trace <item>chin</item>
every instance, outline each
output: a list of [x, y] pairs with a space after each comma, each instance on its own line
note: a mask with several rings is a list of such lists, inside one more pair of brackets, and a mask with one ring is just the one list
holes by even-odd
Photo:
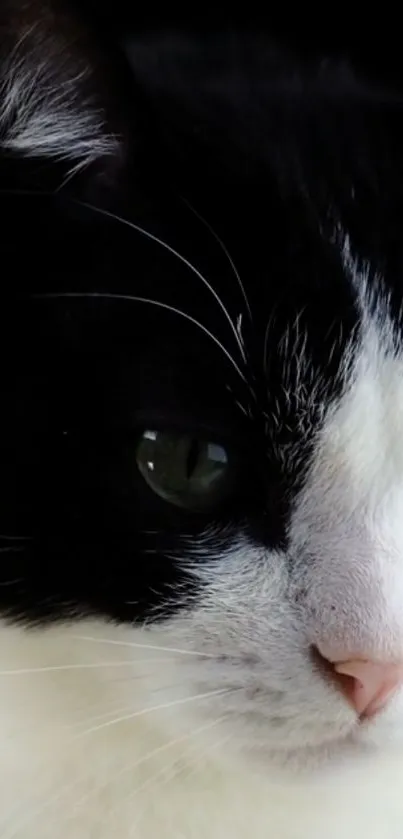
[[341, 767], [345, 769], [360, 764], [365, 766], [365, 761], [387, 760], [388, 753], [398, 755], [399, 749], [403, 752], [403, 734], [388, 718], [374, 722], [361, 722], [351, 718], [343, 724], [336, 723], [325, 732], [308, 725], [304, 728], [300, 720], [295, 727], [281, 727], [278, 731], [272, 721], [256, 719], [251, 713], [248, 719], [227, 719], [220, 726], [220, 731], [226, 744], [225, 749], [220, 755], [220, 759], [233, 765], [238, 763], [248, 767], [252, 773], [261, 773], [270, 778], [280, 777], [300, 780], [314, 778], [318, 772], [325, 772], [327, 776], [337, 775]]

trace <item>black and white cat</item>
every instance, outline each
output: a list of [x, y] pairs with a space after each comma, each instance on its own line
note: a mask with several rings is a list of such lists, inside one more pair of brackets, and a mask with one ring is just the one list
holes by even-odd
[[304, 50], [263, 33], [144, 26], [117, 33], [112, 23], [54, 0], [2, 1], [0, 9], [0, 171], [2, 232], [0, 478], [0, 839], [341, 839], [402, 839], [403, 823], [403, 123], [399, 85], [336, 58], [331, 50]]

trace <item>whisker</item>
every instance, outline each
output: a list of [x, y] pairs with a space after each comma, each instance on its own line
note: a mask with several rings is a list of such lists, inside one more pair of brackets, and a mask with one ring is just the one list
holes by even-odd
[[[133, 711], [133, 701], [131, 704], [119, 707], [113, 707], [109, 710], [93, 716], [86, 716], [82, 713], [81, 718], [76, 719], [74, 722], [65, 726], [65, 730], [75, 730], [81, 726], [91, 725], [95, 722], [99, 720]], [[120, 684], [130, 685], [137, 680], [144, 678], [144, 672], [137, 672], [134, 666], [134, 672], [128, 677], [108, 680], [108, 684], [113, 685]], [[170, 689], [178, 689], [179, 681], [172, 682], [166, 682], [161, 687], [153, 689], [153, 695], [157, 695], [165, 692]], [[98, 708], [104, 706], [104, 701], [102, 701], [90, 706], [90, 708]], [[150, 660], [150, 663], [163, 663], [167, 660], [157, 659], [156, 662]], [[81, 712], [89, 710], [83, 706], [79, 709]], [[136, 666], [139, 662], [135, 661], [132, 663]], [[86, 730], [81, 733], [87, 734]], [[139, 663], [144, 664], [141, 659]]]
[[140, 649], [147, 649], [164, 652], [170, 652], [175, 654], [179, 654], [207, 658], [216, 658], [216, 655], [201, 652], [188, 650], [180, 648], [161, 646], [162, 645], [141, 644], [136, 642], [122, 641], [116, 639], [100, 638], [83, 635], [76, 635], [72, 636], [75, 640], [86, 641], [93, 643], [99, 643], [115, 645]]
[[242, 359], [246, 364], [246, 357], [242, 341], [239, 338], [237, 330], [227, 309], [218, 294], [209, 282], [193, 264], [171, 246], [151, 232], [132, 222], [109, 211], [86, 202], [78, 201], [80, 205], [129, 227], [164, 248], [179, 260], [196, 275], [210, 292], [220, 307], [226, 318], [235, 337]]
[[239, 273], [231, 256], [224, 242], [210, 224], [195, 208], [186, 198], [182, 196], [182, 200], [188, 207], [191, 211], [209, 231], [221, 248], [228, 260], [235, 276], [242, 294], [250, 320], [253, 321], [252, 313], [246, 292]]
[[[106, 720], [113, 715], [119, 714], [123, 714], [132, 710], [132, 705], [126, 705], [121, 707], [112, 709], [107, 712], [104, 711], [102, 714], [98, 714], [83, 720], [78, 720], [70, 725], [68, 726], [68, 730], [74, 731], [81, 726], [85, 725], [86, 726], [90, 724], [92, 726], [93, 724], [102, 720]], [[87, 728], [79, 734], [85, 735], [87, 732]]]
[[[186, 758], [187, 751], [183, 750], [180, 756], [175, 758], [174, 760], [165, 765], [129, 794], [126, 800], [131, 802], [136, 796], [161, 778], [162, 782], [159, 786], [159, 788], [169, 783], [175, 778], [177, 778], [188, 768], [187, 778], [199, 769], [199, 763], [200, 759], [206, 756], [215, 748], [226, 743], [230, 739], [230, 735], [225, 735], [225, 737], [221, 738], [214, 743], [214, 745], [200, 751], [197, 755], [198, 763], [190, 768], [186, 767], [181, 766], [181, 762]], [[174, 769], [179, 764], [179, 769], [167, 777], [167, 771]], [[221, 717], [213, 722], [217, 725], [226, 719], [226, 717]], [[200, 729], [197, 729], [188, 735], [189, 741], [193, 734], [199, 733]], [[129, 839], [133, 835], [133, 831], [137, 828], [136, 823], [129, 834]], [[111, 817], [116, 810], [115, 806], [110, 814]]]
[[[202, 758], [210, 755], [211, 752], [221, 746], [227, 743], [232, 739], [233, 736], [232, 733], [224, 736], [215, 741], [214, 744], [209, 744], [209, 746], [197, 754], [198, 759], [197, 764], [194, 764], [189, 770], [187, 776], [188, 777], [197, 772], [200, 768], [200, 758]], [[220, 722], [224, 722], [228, 718], [228, 714], [220, 718]]]
[[68, 298], [79, 299], [83, 298], [124, 300], [124, 301], [145, 303], [168, 311], [182, 317], [196, 326], [202, 331], [219, 347], [233, 367], [243, 382], [247, 385], [247, 379], [234, 359], [221, 342], [202, 324], [190, 315], [177, 308], [162, 302], [147, 298], [138, 296], [98, 292], [60, 292], [56, 293], [50, 293], [36, 294], [32, 295], [33, 299], [51, 299]]
[[[129, 772], [133, 771], [146, 762], [175, 746], [186, 741], [191, 737], [213, 728], [228, 717], [225, 715], [208, 722], [192, 730], [190, 734], [187, 733], [171, 740], [152, 750], [145, 755], [121, 768], [114, 776], [115, 781]], [[81, 806], [89, 799], [95, 795], [102, 789], [106, 787], [108, 783], [104, 783], [81, 798], [76, 804], [77, 808]], [[7, 837], [7, 839], [12, 839], [12, 837]]]
[[80, 670], [97, 669], [107, 667], [118, 667], [126, 665], [133, 665], [133, 660], [129, 660], [125, 661], [120, 661], [88, 663], [78, 663], [63, 665], [47, 666], [35, 668], [25, 668], [4, 670], [0, 671], [0, 676], [20, 675], [24, 675], [49, 672], [60, 671]]
[[[232, 387], [228, 384], [226, 384], [226, 390], [230, 393], [233, 400], [234, 405], [247, 417], [251, 417], [251, 412], [250, 403], [247, 402], [245, 406], [239, 399], [235, 398], [234, 392]], [[254, 400], [256, 395], [252, 394], [254, 398]]]
[[123, 715], [98, 726], [91, 727], [84, 732], [76, 736], [80, 738], [126, 721], [145, 716], [159, 710], [163, 710], [182, 705], [188, 704], [195, 701], [199, 701], [220, 695], [229, 693], [233, 689], [227, 688], [221, 688], [221, 689], [210, 691], [192, 696], [183, 698], [160, 704], [139, 710], [126, 715]]
[[[22, 820], [8, 832], [4, 833], [0, 839], [15, 839], [22, 830], [29, 825], [49, 809], [52, 805], [57, 803], [62, 797], [72, 791], [89, 773], [85, 773], [60, 789], [46, 801], [26, 814]], [[187, 739], [190, 735], [186, 734], [167, 742], [154, 749], [136, 761], [125, 766], [114, 775], [114, 780], [135, 769], [142, 764], [167, 750], [173, 746]], [[78, 801], [75, 806], [80, 806], [97, 793], [109, 784], [105, 783], [90, 791]], [[217, 724], [217, 719], [212, 722], [210, 721], [192, 733], [198, 733]]]
[[[209, 744], [208, 747], [202, 750], [198, 750], [197, 755], [197, 761], [194, 761], [191, 766], [180, 765], [183, 760], [186, 756], [186, 751], [183, 752], [182, 755], [165, 768], [172, 769], [179, 763], [178, 769], [169, 777], [165, 777], [159, 787], [167, 784], [173, 780], [177, 781], [177, 778], [184, 775], [185, 782], [195, 774], [200, 771], [202, 759], [209, 757], [214, 750], [227, 744], [232, 739], [232, 735], [228, 734], [216, 740], [213, 744]], [[164, 768], [155, 774], [164, 776]], [[221, 718], [216, 722], [224, 722], [227, 716]], [[129, 836], [133, 835], [132, 831]], [[154, 779], [158, 780], [154, 775]]]

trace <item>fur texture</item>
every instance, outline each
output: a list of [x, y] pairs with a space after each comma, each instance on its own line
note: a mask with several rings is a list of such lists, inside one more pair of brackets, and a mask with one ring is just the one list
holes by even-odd
[[[398, 839], [403, 830], [403, 690], [373, 720], [361, 722], [314, 653], [322, 645], [383, 660], [403, 659], [403, 459], [400, 442], [403, 421], [401, 104], [397, 89], [382, 87], [346, 62], [303, 55], [267, 33], [142, 31], [108, 39], [95, 10], [83, 21], [72, 5], [12, 2], [1, 10], [0, 169], [4, 264], [9, 267], [1, 307], [2, 406], [0, 428], [0, 839], [155, 839], [244, 839], [307, 839], [312, 837]], [[138, 447], [143, 431], [184, 435], [225, 449], [230, 471], [221, 502], [198, 509], [188, 500], [155, 492], [138, 467]]]

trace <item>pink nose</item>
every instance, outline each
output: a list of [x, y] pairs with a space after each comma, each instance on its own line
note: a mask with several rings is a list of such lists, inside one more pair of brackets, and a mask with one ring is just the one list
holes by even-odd
[[344, 660], [336, 660], [327, 650], [325, 655], [321, 648], [321, 655], [329, 661], [333, 667], [334, 674], [340, 677], [339, 683], [343, 693], [361, 718], [369, 718], [373, 716], [385, 706], [399, 686], [403, 685], [403, 663], [381, 662], [356, 657]]

